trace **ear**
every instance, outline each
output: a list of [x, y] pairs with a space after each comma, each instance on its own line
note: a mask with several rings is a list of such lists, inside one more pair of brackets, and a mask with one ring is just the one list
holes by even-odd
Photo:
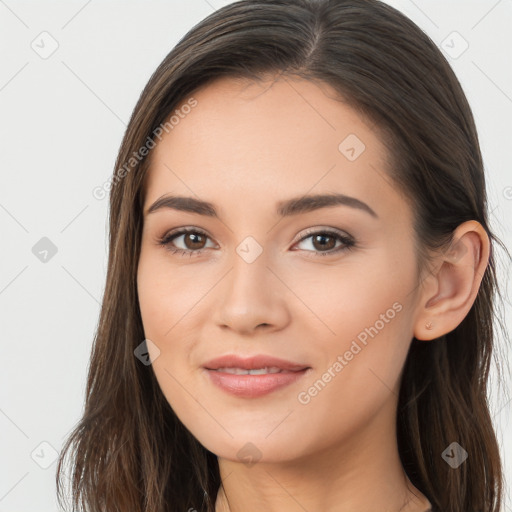
[[454, 232], [451, 244], [448, 249], [435, 257], [434, 270], [423, 282], [414, 325], [414, 337], [420, 340], [429, 340], [437, 338], [455, 329], [467, 315], [475, 299], [489, 259], [490, 245], [489, 237], [480, 223], [472, 220], [460, 224]]

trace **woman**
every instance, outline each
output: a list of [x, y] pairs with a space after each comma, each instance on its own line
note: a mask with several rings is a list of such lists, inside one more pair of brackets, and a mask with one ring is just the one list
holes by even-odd
[[502, 490], [501, 463], [485, 394], [494, 339], [492, 321], [496, 283], [493, 245], [499, 242], [489, 228], [482, 159], [472, 113], [458, 81], [437, 47], [417, 26], [393, 8], [374, 0], [242, 0], [217, 11], [192, 29], [167, 56], [150, 79], [135, 108], [119, 152], [111, 190], [110, 247], [106, 289], [92, 355], [84, 415], [62, 451], [57, 478], [67, 452], [73, 447], [73, 502], [91, 511], [271, 511], [278, 510], [499, 512]]

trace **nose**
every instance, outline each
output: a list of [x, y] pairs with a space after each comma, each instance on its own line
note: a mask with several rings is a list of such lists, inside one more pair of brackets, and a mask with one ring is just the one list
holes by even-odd
[[253, 335], [257, 328], [264, 329], [268, 332], [284, 328], [290, 322], [290, 313], [286, 300], [288, 290], [273, 268], [269, 266], [268, 259], [263, 252], [255, 261], [249, 263], [237, 254], [233, 256], [231, 268], [216, 288], [214, 301], [215, 305], [214, 320], [217, 325], [224, 330], [229, 329], [239, 334]]

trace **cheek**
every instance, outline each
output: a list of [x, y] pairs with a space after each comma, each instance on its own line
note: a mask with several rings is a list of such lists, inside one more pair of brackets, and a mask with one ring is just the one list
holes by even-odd
[[161, 254], [148, 251], [147, 254], [141, 253], [137, 276], [138, 297], [145, 337], [150, 340], [157, 348], [151, 357], [153, 372], [165, 397], [173, 409], [178, 412], [186, 410], [193, 397], [186, 391], [195, 389], [191, 379], [197, 371], [191, 358], [195, 348], [197, 338], [192, 327], [198, 322], [193, 318], [198, 310], [193, 307], [207, 291], [206, 284], [195, 283], [193, 276], [172, 267]]
[[[413, 290], [415, 281], [415, 268], [414, 259], [404, 257], [398, 265], [391, 252], [388, 258], [381, 254], [372, 264], [350, 272], [340, 269], [337, 276], [321, 277], [308, 285], [303, 282], [301, 291], [311, 309], [319, 314], [317, 319], [305, 318], [301, 327], [307, 332], [315, 326], [315, 345], [318, 350], [320, 363], [315, 374], [303, 389], [299, 401], [304, 407], [304, 412], [319, 429], [323, 425], [353, 425], [372, 414], [398, 391], [401, 371], [412, 339]], [[331, 435], [337, 435], [334, 428]]]
[[329, 339], [330, 332], [332, 341], [328, 344], [339, 349], [341, 344], [358, 336], [364, 341], [365, 335], [369, 336], [367, 329], [374, 333], [376, 328], [381, 338], [391, 334], [390, 324], [394, 327], [410, 314], [403, 311], [412, 300], [415, 283], [415, 263], [412, 255], [396, 253], [391, 250], [376, 252], [371, 257], [358, 259], [357, 255], [352, 256], [338, 266], [322, 267], [304, 267], [304, 270], [282, 272], [285, 281], [294, 292], [284, 299], [297, 313], [300, 308], [300, 316], [294, 313], [295, 321], [301, 324], [308, 331], [314, 329], [317, 333], [317, 339]]
[[173, 268], [157, 250], [152, 254], [141, 254], [138, 270], [137, 278], [138, 296], [144, 330], [147, 337], [163, 340], [170, 339], [174, 330], [179, 328], [180, 319], [184, 319], [193, 311], [194, 305], [200, 296], [205, 293], [201, 284], [194, 281], [194, 277], [179, 269]]
[[365, 308], [357, 314], [339, 317], [335, 327], [338, 335], [333, 342], [325, 333], [318, 346], [319, 353], [327, 354], [326, 360], [303, 386], [296, 398], [298, 404], [295, 408], [294, 420], [302, 424], [300, 430], [306, 440], [309, 436], [318, 449], [327, 448], [334, 443], [349, 439], [365, 429], [380, 414], [388, 415], [390, 423], [395, 413], [395, 402], [398, 397], [401, 373], [411, 339], [409, 323], [410, 306], [399, 301], [391, 302], [394, 296], [383, 295], [373, 301], [368, 301]]

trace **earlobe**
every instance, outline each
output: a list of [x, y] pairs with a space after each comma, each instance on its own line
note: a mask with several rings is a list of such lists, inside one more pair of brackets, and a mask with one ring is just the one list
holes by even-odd
[[455, 329], [467, 315], [474, 302], [489, 259], [490, 243], [488, 235], [480, 223], [476, 221], [467, 221], [458, 226], [453, 235], [452, 242], [448, 248], [435, 257], [435, 271], [427, 278], [428, 284], [424, 287], [421, 297], [414, 329], [414, 337], [420, 340], [429, 340], [437, 338]]

